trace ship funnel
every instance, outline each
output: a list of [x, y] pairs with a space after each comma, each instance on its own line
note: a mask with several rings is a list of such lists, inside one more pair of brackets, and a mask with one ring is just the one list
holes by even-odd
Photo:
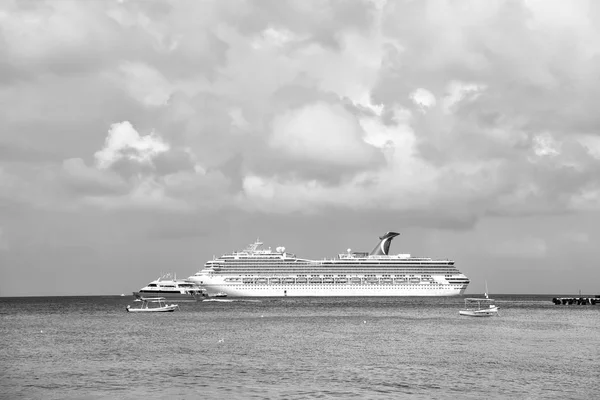
[[380, 241], [376, 247], [371, 251], [369, 255], [388, 255], [390, 245], [393, 238], [399, 235], [399, 233], [393, 232], [387, 232], [384, 236], [379, 237]]

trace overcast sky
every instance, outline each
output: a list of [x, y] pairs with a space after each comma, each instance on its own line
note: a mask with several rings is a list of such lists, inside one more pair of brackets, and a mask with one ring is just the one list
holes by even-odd
[[281, 246], [303, 258], [334, 257], [348, 249], [369, 251], [386, 231], [399, 231], [390, 252], [451, 259], [472, 281], [466, 293], [483, 293], [486, 279], [491, 293], [600, 294], [600, 217], [600, 3], [593, 1], [358, 1], [236, 1], [7, 1], [0, 3], [0, 296], [130, 294], [167, 271], [183, 278], [196, 273], [209, 258], [242, 248], [259, 237], [268, 247]]

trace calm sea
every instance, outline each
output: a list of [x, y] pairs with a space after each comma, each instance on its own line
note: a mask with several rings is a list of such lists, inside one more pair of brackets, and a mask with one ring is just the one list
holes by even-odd
[[125, 311], [126, 305], [136, 306], [131, 297], [78, 297], [0, 298], [0, 397], [4, 399], [345, 399], [382, 399], [399, 398], [434, 399], [600, 399], [600, 306], [554, 306], [550, 296], [506, 296], [496, 296], [501, 315], [490, 318], [472, 318], [458, 316], [463, 298], [313, 298], [223, 299], [180, 304], [181, 312], [131, 315]]

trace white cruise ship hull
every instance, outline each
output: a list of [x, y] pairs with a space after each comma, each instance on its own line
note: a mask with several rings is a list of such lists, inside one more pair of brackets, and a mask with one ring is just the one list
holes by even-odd
[[212, 296], [217, 293], [225, 293], [229, 297], [307, 297], [312, 296], [316, 297], [375, 296], [458, 296], [463, 294], [467, 286], [418, 284], [414, 285], [340, 285], [310, 284], [276, 285], [252, 286], [240, 284], [218, 283], [208, 283], [209, 278], [203, 286], [207, 291], [208, 295]]

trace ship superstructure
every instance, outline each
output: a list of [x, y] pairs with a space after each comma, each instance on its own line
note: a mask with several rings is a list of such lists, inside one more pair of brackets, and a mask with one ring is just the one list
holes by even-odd
[[207, 291], [208, 295], [224, 293], [230, 296], [250, 296], [254, 297], [277, 296], [451, 296], [463, 294], [470, 280], [454, 266], [454, 261], [417, 257], [413, 257], [409, 254], [389, 255], [389, 249], [392, 239], [400, 234], [393, 232], [389, 232], [379, 238], [381, 242], [369, 253], [348, 251], [333, 259], [314, 260], [299, 258], [294, 254], [286, 251], [284, 247], [278, 247], [274, 250], [260, 248], [264, 244], [258, 240], [241, 251], [235, 251], [206, 262], [202, 270], [189, 278]]

